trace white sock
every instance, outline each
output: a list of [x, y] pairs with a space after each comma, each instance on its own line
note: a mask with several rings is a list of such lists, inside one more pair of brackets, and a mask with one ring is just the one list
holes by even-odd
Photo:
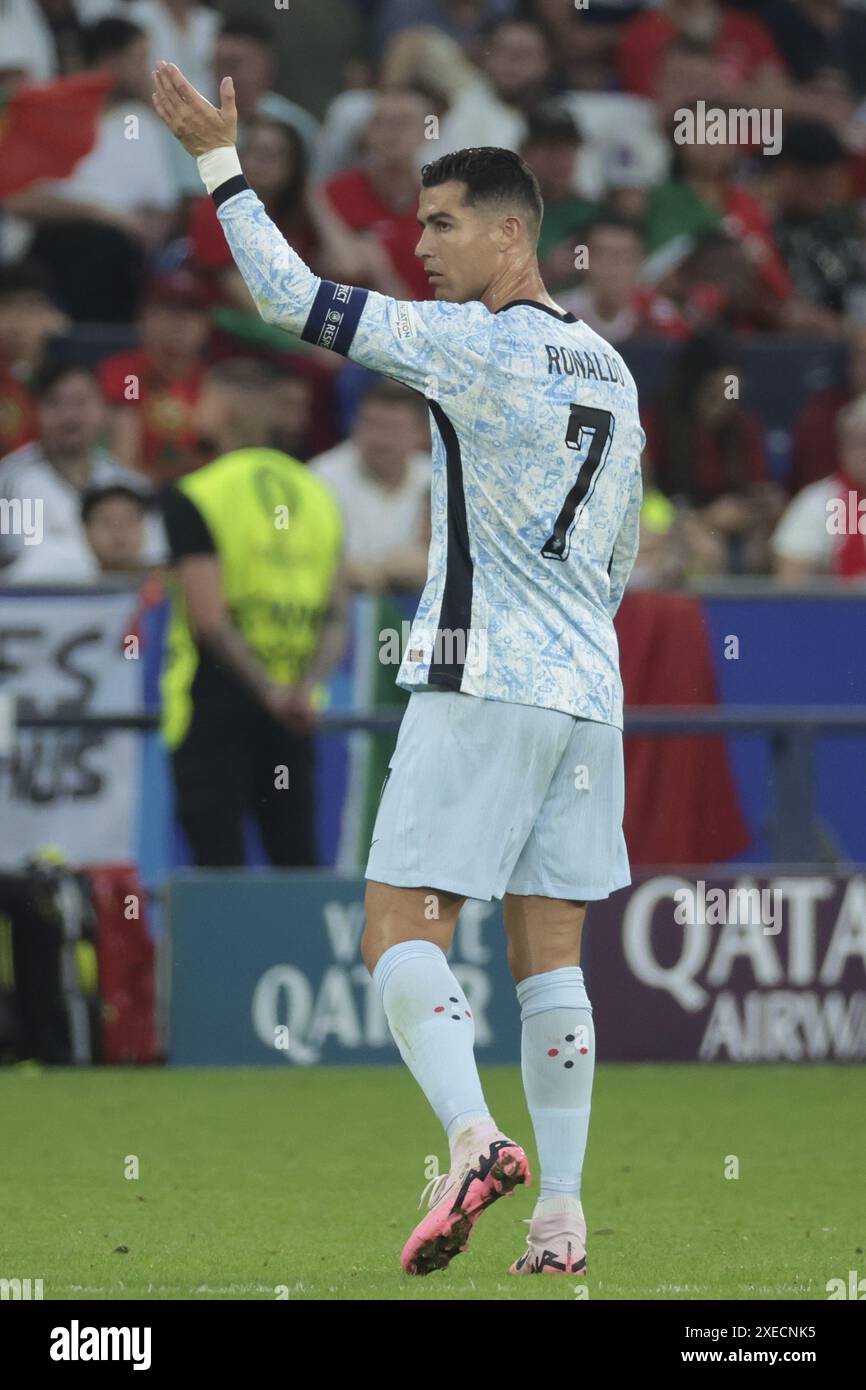
[[592, 1012], [580, 967], [566, 967], [527, 978], [516, 986], [522, 1021], [522, 1075], [526, 1098], [535, 1134], [541, 1169], [539, 1204], [549, 1197], [580, 1198], [581, 1175], [588, 1134], [595, 1052]]
[[422, 939], [395, 944], [383, 953], [372, 973], [391, 1031], [403, 1059], [447, 1132], [453, 1158], [454, 1142], [459, 1133], [472, 1123], [491, 1119], [482, 1091], [474, 1055], [474, 1024], [467, 1000], [439, 947]]

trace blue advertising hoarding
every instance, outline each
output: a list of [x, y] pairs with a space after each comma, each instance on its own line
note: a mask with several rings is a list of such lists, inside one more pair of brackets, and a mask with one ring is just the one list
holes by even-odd
[[[581, 960], [593, 1009], [599, 1061], [862, 1061], [866, 1056], [866, 876], [818, 868], [811, 872], [695, 877], [672, 872], [636, 876], [633, 885], [588, 908]], [[395, 1064], [400, 1060], [359, 949], [364, 923], [364, 880], [320, 872], [272, 873], [210, 871], [178, 873], [169, 884], [170, 999], [169, 1061], [181, 1065], [246, 1065]], [[468, 900], [463, 909], [449, 959], [474, 1015], [478, 1062], [515, 1063], [520, 1059], [520, 1020], [514, 985], [507, 965], [501, 904]]]

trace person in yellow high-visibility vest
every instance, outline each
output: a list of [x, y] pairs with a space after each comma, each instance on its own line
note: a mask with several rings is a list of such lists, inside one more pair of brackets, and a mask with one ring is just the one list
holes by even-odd
[[178, 814], [196, 865], [221, 866], [244, 864], [244, 817], [250, 813], [257, 819], [266, 853], [274, 866], [307, 866], [317, 864], [314, 816], [312, 731], [325, 694], [322, 684], [341, 654], [346, 632], [346, 589], [343, 573], [343, 528], [338, 505], [324, 484], [291, 456], [268, 447], [277, 370], [259, 361], [239, 359], [218, 363], [207, 372], [196, 421], [203, 447], [217, 455], [212, 462], [180, 479], [162, 494], [163, 513], [175, 568], [171, 617], [162, 682], [164, 736], [171, 750]]

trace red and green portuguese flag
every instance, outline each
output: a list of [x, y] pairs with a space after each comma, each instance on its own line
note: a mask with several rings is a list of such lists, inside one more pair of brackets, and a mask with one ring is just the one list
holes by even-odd
[[96, 141], [97, 123], [114, 80], [107, 75], [87, 73], [69, 76], [47, 83], [23, 83], [12, 88], [0, 88], [0, 198], [18, 192], [39, 179], [66, 177]]

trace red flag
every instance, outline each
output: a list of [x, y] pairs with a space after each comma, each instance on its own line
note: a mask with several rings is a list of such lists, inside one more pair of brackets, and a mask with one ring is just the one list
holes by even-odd
[[49, 83], [23, 83], [10, 90], [0, 90], [0, 197], [20, 191], [39, 179], [66, 177], [95, 144], [98, 120], [115, 79], [105, 74], [86, 73], [65, 77]]

